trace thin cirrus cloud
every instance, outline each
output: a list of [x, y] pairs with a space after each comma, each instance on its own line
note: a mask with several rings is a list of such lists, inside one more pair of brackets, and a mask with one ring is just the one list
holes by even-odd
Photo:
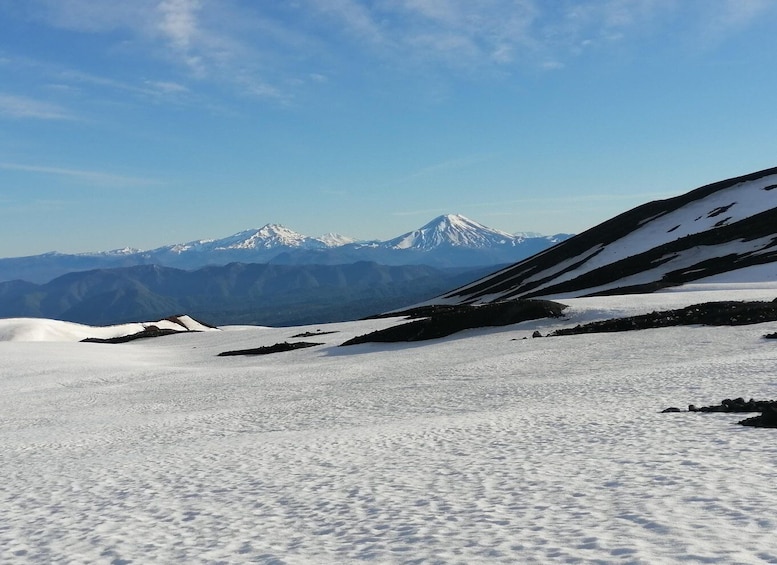
[[100, 171], [84, 170], [56, 167], [5, 162], [0, 162], [0, 170], [15, 171], [36, 174], [41, 174], [75, 178], [75, 179], [97, 185], [108, 186], [156, 186], [164, 184], [162, 181], [154, 179], [119, 175]]
[[768, 14], [777, 12], [777, 3], [772, 0], [584, 0], [576, 2], [547, 2], [539, 0], [383, 0], [374, 3], [355, 0], [299, 0], [293, 3], [269, 4], [228, 0], [137, 0], [119, 3], [90, 0], [28, 0], [37, 18], [52, 26], [85, 33], [104, 33], [118, 29], [130, 32], [137, 54], [168, 63], [187, 73], [190, 80], [230, 85], [237, 92], [264, 99], [287, 100], [293, 87], [315, 83], [310, 76], [325, 76], [333, 60], [350, 67], [370, 66], [377, 60], [391, 61], [393, 69], [409, 64], [444, 72], [479, 69], [515, 72], [525, 67], [557, 72], [590, 47], [658, 33], [682, 19], [703, 44], [706, 37], [721, 37], [741, 31]]
[[77, 117], [68, 110], [57, 104], [39, 100], [24, 96], [0, 93], [0, 117], [16, 119], [59, 120], [75, 120]]
[[307, 31], [323, 36], [328, 46], [340, 43], [355, 44], [369, 56], [389, 59], [400, 65], [407, 62], [449, 71], [492, 68], [511, 71], [526, 67], [544, 70], [564, 69], [568, 62], [595, 46], [618, 44], [637, 38], [662, 34], [667, 28], [681, 22], [701, 47], [707, 46], [709, 37], [724, 38], [730, 34], [740, 32], [766, 15], [777, 13], [777, 3], [772, 0], [592, 0], [573, 2], [548, 2], [537, 0], [389, 0], [367, 4], [353, 0], [303, 0], [307, 11], [321, 18], [324, 23]]

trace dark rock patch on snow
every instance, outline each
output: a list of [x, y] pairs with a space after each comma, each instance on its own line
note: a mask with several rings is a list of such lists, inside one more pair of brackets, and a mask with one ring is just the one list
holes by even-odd
[[777, 405], [773, 403], [764, 408], [760, 415], [739, 421], [738, 424], [751, 427], [777, 428]]
[[372, 342], [410, 342], [441, 338], [463, 330], [484, 327], [504, 326], [530, 320], [551, 317], [560, 317], [566, 305], [546, 300], [516, 300], [476, 306], [470, 305], [421, 307], [404, 313], [412, 318], [421, 317], [423, 318], [353, 338], [342, 344], [344, 346]]
[[293, 338], [304, 338], [317, 336], [338, 333], [337, 331], [324, 331], [318, 330], [314, 332], [308, 331], [290, 336]]
[[[772, 428], [777, 428], [777, 401], [771, 400], [756, 400], [752, 399], [745, 401], [744, 397], [740, 397], [735, 399], [725, 399], [718, 405], [714, 405], [698, 407], [694, 405], [689, 405], [688, 412], [709, 413], [743, 413], [760, 412], [760, 415], [742, 420], [736, 423], [744, 426]], [[671, 407], [661, 411], [661, 413], [670, 413], [683, 412], [679, 408]]]
[[[741, 420], [736, 424], [758, 428], [777, 428], [777, 401], [773, 400], [748, 400], [741, 397], [732, 399], [727, 398], [720, 403], [709, 406], [702, 406], [698, 408], [692, 404], [688, 406], [688, 412], [739, 414], [750, 412], [761, 412], [758, 416]], [[684, 412], [678, 408], [672, 407], [661, 411], [661, 415], [673, 412]]]
[[681, 309], [653, 312], [648, 314], [598, 321], [569, 328], [564, 328], [554, 331], [550, 335], [556, 336], [625, 331], [686, 325], [737, 326], [777, 321], [777, 303], [757, 301], [746, 302], [734, 301], [695, 304]]
[[220, 353], [217, 356], [259, 355], [264, 355], [295, 350], [298, 349], [307, 348], [322, 345], [321, 343], [303, 342], [283, 342], [268, 346], [264, 346], [256, 348], [228, 351]]
[[139, 339], [159, 337], [163, 336], [189, 332], [190, 330], [161, 329], [156, 326], [152, 325], [143, 329], [142, 331], [127, 335], [110, 338], [86, 338], [80, 341], [82, 342], [89, 343], [105, 343], [112, 344], [125, 343]]
[[[688, 405], [687, 412], [715, 413], [741, 413], [760, 412], [769, 407], [777, 407], [777, 401], [769, 400], [760, 400], [750, 399], [746, 401], [742, 396], [734, 399], [723, 399], [720, 404], [714, 405], [702, 406], [698, 407], [692, 404]], [[676, 407], [670, 407], [661, 411], [661, 413], [669, 413], [686, 412]]]
[[717, 216], [725, 212], [735, 204], [735, 202], [733, 202], [727, 206], [723, 206], [716, 208], [710, 212], [707, 216], [707, 218], [712, 218]]
[[758, 400], [750, 399], [746, 401], [742, 396], [735, 399], [725, 399], [718, 405], [714, 405], [698, 407], [694, 405], [689, 405], [688, 412], [710, 412], [737, 413], [760, 412], [769, 407], [777, 407], [777, 401], [769, 400]]

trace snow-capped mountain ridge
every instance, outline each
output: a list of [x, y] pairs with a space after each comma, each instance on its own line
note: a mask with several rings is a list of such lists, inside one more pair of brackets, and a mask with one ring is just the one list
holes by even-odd
[[387, 247], [397, 249], [409, 249], [428, 250], [443, 246], [479, 248], [516, 245], [525, 240], [519, 236], [514, 236], [506, 232], [484, 226], [459, 214], [449, 214], [440, 216], [418, 229], [382, 243]]
[[323, 242], [327, 247], [337, 247], [357, 242], [358, 240], [354, 238], [337, 233], [333, 232], [329, 232], [315, 238], [319, 241]]
[[280, 224], [268, 224], [262, 227], [244, 230], [226, 238], [201, 240], [161, 247], [150, 252], [163, 252], [167, 251], [180, 254], [190, 251], [203, 252], [227, 250], [267, 250], [277, 248], [306, 248], [310, 249], [335, 246], [334, 239], [330, 237], [328, 241], [303, 235]]
[[193, 270], [208, 265], [225, 265], [232, 262], [310, 265], [314, 264], [333, 265], [365, 261], [386, 265], [427, 265], [437, 267], [475, 267], [507, 264], [531, 255], [567, 237], [564, 233], [545, 237], [527, 238], [492, 229], [459, 215], [447, 215], [438, 217], [419, 229], [387, 241], [360, 241], [333, 232], [317, 237], [306, 236], [279, 224], [267, 224], [263, 227], [244, 230], [225, 238], [195, 240], [142, 251], [130, 248], [74, 255], [54, 252], [37, 256], [0, 259], [0, 281], [20, 279], [31, 282], [44, 283], [66, 273], [84, 270], [152, 264]]
[[540, 297], [559, 298], [605, 294], [648, 292], [692, 282], [773, 281], [777, 280], [777, 189], [777, 167], [711, 184], [670, 199], [650, 202], [626, 212], [557, 245], [480, 280], [435, 299], [432, 303], [488, 302], [506, 299]]

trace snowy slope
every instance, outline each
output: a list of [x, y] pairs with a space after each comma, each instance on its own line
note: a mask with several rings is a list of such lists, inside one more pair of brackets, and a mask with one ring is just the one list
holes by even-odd
[[[713, 290], [571, 299], [568, 320], [537, 321], [499, 330], [477, 330], [422, 345], [335, 346], [350, 337], [393, 324], [397, 320], [376, 320], [297, 328], [238, 327], [114, 345], [0, 341], [0, 458], [2, 465], [0, 556], [1, 563], [477, 563], [481, 564], [614, 563], [777, 563], [774, 430], [747, 429], [733, 424], [743, 416], [731, 414], [658, 414], [665, 406], [716, 403], [727, 397], [776, 398], [776, 344], [761, 338], [774, 324], [715, 328], [693, 327], [523, 340], [534, 332], [614, 315], [631, 315], [713, 299], [772, 299], [777, 289], [752, 287], [742, 291], [718, 285]], [[323, 346], [263, 357], [215, 357], [218, 352], [291, 341], [298, 331], [338, 331], [305, 339]]]
[[[774, 269], [753, 267], [777, 263], [777, 168], [759, 172], [709, 185], [671, 199], [649, 203], [629, 211], [534, 256], [441, 297], [437, 302], [481, 302], [522, 297], [564, 297], [608, 293], [648, 292], [667, 287], [726, 276], [729, 281], [755, 276], [774, 281]], [[746, 268], [749, 275], [735, 273]]]
[[189, 316], [183, 315], [175, 318], [143, 323], [133, 323], [105, 326], [92, 326], [57, 320], [34, 318], [10, 318], [0, 319], [0, 342], [7, 341], [49, 341], [76, 342], [88, 338], [109, 339], [132, 335], [141, 332], [149, 327], [153, 326], [163, 330], [171, 330], [180, 332], [195, 331], [211, 331], [215, 329], [202, 324]]

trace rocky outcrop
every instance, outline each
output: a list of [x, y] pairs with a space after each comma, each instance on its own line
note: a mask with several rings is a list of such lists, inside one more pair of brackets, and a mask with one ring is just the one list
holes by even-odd
[[256, 348], [228, 351], [220, 353], [217, 356], [259, 355], [264, 355], [295, 350], [298, 349], [307, 348], [322, 345], [321, 343], [303, 342], [283, 342], [268, 346], [263, 346]]
[[741, 397], [734, 399], [725, 399], [718, 405], [697, 407], [693, 405], [689, 405], [688, 412], [714, 412], [737, 413], [760, 412], [769, 407], [777, 407], [777, 401], [769, 400], [758, 400], [750, 399], [746, 401]]
[[356, 337], [341, 344], [345, 346], [371, 342], [410, 342], [441, 338], [463, 330], [482, 327], [504, 326], [530, 320], [552, 317], [559, 317], [566, 306], [556, 302], [544, 300], [516, 300], [477, 306], [470, 305], [425, 307], [403, 313], [411, 317], [424, 317], [414, 321]]
[[[750, 399], [746, 401], [742, 396], [734, 399], [725, 399], [718, 405], [714, 405], [698, 407], [689, 404], [687, 412], [706, 413], [741, 413], [762, 412], [759, 415], [739, 421], [738, 424], [751, 427], [777, 428], [777, 401], [773, 400], [758, 400]], [[661, 413], [675, 413], [684, 411], [676, 407], [670, 407], [661, 411]]]
[[745, 426], [754, 427], [777, 428], [777, 404], [773, 403], [765, 407], [760, 415], [739, 421], [738, 424]]
[[687, 325], [737, 326], [777, 321], [777, 302], [749, 301], [727, 301], [696, 304], [680, 309], [653, 312], [648, 314], [598, 321], [569, 328], [563, 328], [549, 334], [558, 336], [590, 333], [615, 332]]
[[114, 344], [125, 343], [139, 339], [151, 338], [187, 332], [191, 330], [160, 329], [156, 326], [152, 325], [146, 327], [141, 331], [133, 334], [109, 338], [96, 338], [92, 337], [81, 340], [82, 342], [91, 343], [101, 343]]

